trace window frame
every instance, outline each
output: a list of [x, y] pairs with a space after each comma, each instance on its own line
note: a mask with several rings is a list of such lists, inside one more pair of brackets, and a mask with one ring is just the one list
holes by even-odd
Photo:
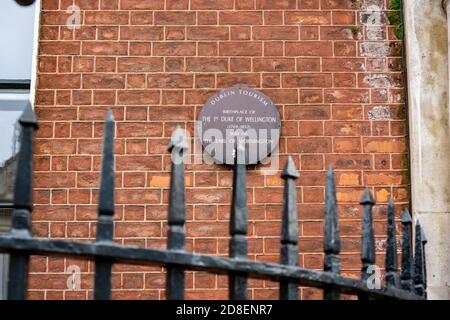
[[[38, 50], [40, 26], [40, 19], [41, 5], [42, 5], [40, 0], [35, 0], [35, 15], [34, 20], [33, 41], [32, 60], [31, 69], [31, 79], [0, 79], [0, 92], [9, 93], [27, 93], [31, 102], [32, 107], [34, 108], [34, 102], [36, 93], [37, 75]], [[13, 208], [13, 203], [4, 203], [0, 202], [0, 210], [11, 209]]]

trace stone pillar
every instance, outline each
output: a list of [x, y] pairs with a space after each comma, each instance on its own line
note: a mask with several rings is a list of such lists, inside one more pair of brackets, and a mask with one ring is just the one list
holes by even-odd
[[[411, 178], [413, 217], [420, 220], [424, 228], [429, 241], [427, 247], [427, 263], [429, 299], [450, 299], [450, 148], [448, 96], [449, 90], [447, 19], [441, 7], [441, 1], [417, 0], [404, 1], [405, 19], [405, 35], [407, 55], [409, 94], [409, 103], [411, 158]], [[447, 9], [447, 3], [443, 3]]]

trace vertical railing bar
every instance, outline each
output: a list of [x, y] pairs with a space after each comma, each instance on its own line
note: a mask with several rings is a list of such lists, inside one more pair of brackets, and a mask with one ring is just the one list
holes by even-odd
[[[113, 241], [114, 229], [113, 219], [115, 210], [114, 191], [115, 180], [114, 161], [114, 130], [115, 126], [112, 112], [110, 109], [107, 113], [104, 126], [104, 137], [102, 163], [101, 178], [99, 196], [98, 216], [96, 243], [100, 246], [103, 242], [108, 244]], [[107, 300], [111, 299], [111, 287], [112, 269], [113, 259], [96, 258], [95, 263], [94, 288], [94, 300]]]
[[[340, 234], [338, 218], [338, 212], [336, 194], [336, 185], [335, 176], [332, 167], [330, 167], [327, 173], [325, 207], [324, 239], [324, 271], [333, 273], [337, 275], [340, 274]], [[325, 300], [340, 300], [340, 292], [338, 288], [325, 288], [323, 291]]]
[[[361, 281], [367, 283], [370, 276], [369, 273], [369, 268], [372, 268], [375, 263], [375, 241], [373, 224], [372, 209], [375, 204], [375, 202], [371, 193], [367, 187], [366, 188], [363, 196], [361, 199], [360, 203], [363, 207], [362, 235], [362, 245], [361, 260], [362, 264], [361, 275]], [[361, 300], [368, 300], [369, 296], [366, 294], [359, 294], [358, 297]]]
[[399, 283], [398, 278], [398, 272], [397, 249], [396, 237], [395, 222], [395, 209], [393, 199], [391, 198], [388, 205], [387, 212], [387, 232], [386, 255], [385, 263], [386, 279], [386, 284], [389, 286], [398, 287]]
[[414, 259], [414, 263], [415, 267], [414, 272], [414, 289], [416, 294], [420, 296], [424, 296], [424, 271], [423, 264], [424, 262], [423, 257], [422, 228], [418, 219], [415, 227], [415, 236]]
[[[295, 180], [300, 176], [296, 168], [292, 157], [289, 157], [281, 175], [285, 181], [284, 188], [284, 200], [282, 216], [281, 243], [281, 264], [285, 265], [298, 266], [298, 216], [297, 209], [296, 186]], [[287, 280], [289, 279], [280, 279], [280, 300], [298, 300], [298, 282]]]
[[426, 245], [428, 242], [426, 235], [423, 228], [422, 229], [422, 248], [423, 258], [423, 262], [424, 286], [424, 292], [423, 296], [426, 298], [428, 297], [427, 288], [427, 274], [426, 255]]
[[412, 221], [411, 216], [407, 208], [403, 213], [401, 222], [403, 227], [402, 246], [402, 266], [400, 280], [401, 288], [410, 292], [414, 291], [413, 283], [412, 280], [414, 276], [413, 262], [412, 239]]
[[[33, 192], [33, 153], [34, 133], [38, 128], [38, 124], [30, 102], [28, 102], [25, 110], [19, 120], [21, 127], [20, 150], [18, 158], [17, 171], [14, 190], [14, 208], [12, 216], [12, 224], [11, 235], [17, 237], [31, 237], [31, 214], [33, 207], [33, 200], [32, 196]], [[10, 256], [8, 276], [8, 281], [7, 296], [9, 300], [24, 300], [26, 296], [28, 271], [29, 255], [20, 253], [12, 253]]]
[[[238, 143], [236, 149], [236, 154], [233, 177], [233, 189], [231, 213], [230, 230], [231, 237], [230, 244], [230, 258], [237, 259], [246, 260], [247, 258], [248, 245], [247, 240], [248, 216], [246, 186], [246, 177], [245, 150], [244, 146]], [[247, 300], [247, 275], [245, 274], [232, 272], [229, 275], [229, 296], [230, 300]]]
[[[177, 128], [173, 134], [168, 148], [171, 154], [171, 174], [168, 223], [169, 227], [168, 236], [168, 250], [185, 250], [185, 231], [186, 209], [185, 184], [184, 167], [184, 152], [188, 149], [188, 145], [186, 141], [185, 136], [181, 128]], [[166, 297], [170, 300], [183, 300], [185, 287], [185, 271], [183, 267], [167, 266], [166, 287]]]

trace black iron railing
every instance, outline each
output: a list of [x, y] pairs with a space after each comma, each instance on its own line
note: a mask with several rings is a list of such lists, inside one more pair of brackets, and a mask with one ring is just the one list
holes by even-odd
[[38, 126], [30, 104], [20, 119], [22, 128], [21, 145], [16, 183], [12, 229], [9, 235], [0, 237], [0, 251], [11, 254], [8, 281], [8, 299], [26, 299], [29, 255], [86, 257], [95, 260], [94, 299], [107, 299], [111, 298], [111, 268], [114, 263], [153, 264], [165, 266], [167, 270], [166, 286], [168, 299], [184, 299], [185, 270], [198, 270], [219, 274], [229, 274], [229, 299], [247, 299], [247, 278], [260, 278], [278, 281], [280, 285], [280, 299], [297, 299], [299, 286], [322, 288], [326, 300], [339, 300], [342, 294], [356, 295], [360, 299], [426, 299], [425, 239], [420, 224], [416, 223], [414, 253], [413, 257], [412, 219], [407, 210], [402, 217], [403, 232], [401, 270], [400, 277], [398, 271], [394, 208], [392, 200], [387, 207], [386, 285], [376, 288], [369, 285], [369, 270], [375, 263], [375, 244], [372, 211], [375, 202], [367, 187], [361, 200], [363, 208], [362, 235], [362, 271], [360, 280], [347, 278], [340, 275], [340, 242], [335, 179], [332, 169], [328, 171], [326, 182], [326, 200], [324, 216], [324, 272], [298, 268], [298, 216], [295, 181], [299, 175], [290, 157], [281, 175], [285, 182], [282, 221], [280, 264], [251, 261], [247, 259], [247, 234], [248, 218], [246, 192], [246, 165], [236, 164], [234, 168], [230, 229], [230, 258], [195, 254], [185, 250], [185, 228], [186, 212], [184, 166], [182, 159], [187, 146], [185, 140], [177, 134], [172, 137], [169, 149], [173, 156], [178, 156], [178, 161], [172, 161], [168, 224], [168, 250], [123, 246], [113, 243], [114, 189], [114, 122], [111, 111], [106, 117], [105, 126], [96, 241], [92, 243], [33, 237], [31, 233], [32, 185], [33, 135]]

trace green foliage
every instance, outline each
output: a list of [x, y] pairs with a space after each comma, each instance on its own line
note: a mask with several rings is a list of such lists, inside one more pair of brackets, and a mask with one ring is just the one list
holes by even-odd
[[395, 36], [399, 39], [403, 39], [403, 27], [401, 13], [401, 0], [392, 0], [389, 10], [396, 11], [394, 12], [390, 12], [387, 14], [390, 24], [394, 26], [395, 28], [394, 32]]

